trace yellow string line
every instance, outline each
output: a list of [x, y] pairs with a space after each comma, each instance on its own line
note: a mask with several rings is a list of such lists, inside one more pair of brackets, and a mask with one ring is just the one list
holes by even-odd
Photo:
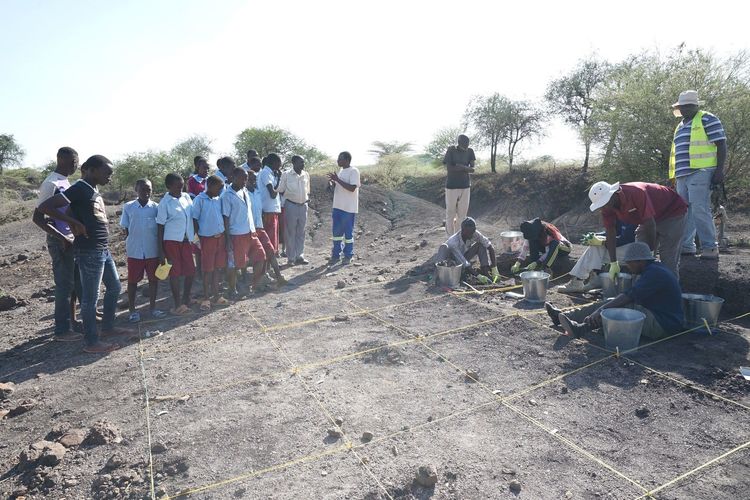
[[[512, 290], [522, 288], [522, 284], [516, 285], [499, 288], [486, 290], [483, 290], [483, 294], [498, 293]], [[468, 290], [469, 291], [450, 292], [454, 295], [476, 294], [476, 291]], [[569, 272], [550, 280], [550, 282], [556, 281], [568, 276]]]
[[139, 349], [139, 362], [141, 373], [145, 399], [145, 412], [147, 443], [148, 449], [147, 453], [148, 457], [149, 481], [151, 500], [156, 500], [155, 490], [152, 448], [152, 434], [150, 422], [150, 408], [148, 387], [144, 362], [143, 353], [141, 329], [141, 325], [138, 325]]
[[638, 500], [649, 497], [651, 497], [656, 493], [668, 487], [673, 485], [694, 474], [735, 453], [747, 448], [750, 448], [750, 441], [747, 442], [732, 449], [706, 463], [695, 468], [675, 478], [652, 490], [648, 491], [643, 495], [635, 499]]

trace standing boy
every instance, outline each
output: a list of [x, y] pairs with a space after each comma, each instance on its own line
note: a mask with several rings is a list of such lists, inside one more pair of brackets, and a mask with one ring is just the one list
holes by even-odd
[[264, 273], [267, 277], [269, 272], [269, 267], [273, 269], [276, 279], [277, 284], [282, 285], [287, 283], [281, 272], [269, 238], [263, 226], [261, 193], [257, 186], [257, 176], [255, 172], [251, 170], [248, 175], [247, 188], [251, 198], [252, 205], [253, 219], [256, 229], [256, 235], [264, 250], [266, 257], [264, 269]]
[[218, 171], [215, 175], [219, 177], [223, 182], [226, 190], [232, 182], [232, 173], [234, 170], [236, 165], [233, 159], [225, 156], [218, 159], [217, 162]]
[[215, 305], [228, 305], [228, 301], [219, 295], [219, 278], [226, 266], [227, 261], [224, 220], [222, 213], [222, 202], [219, 196], [225, 187], [219, 177], [214, 175], [207, 178], [207, 188], [194, 199], [191, 211], [194, 223], [194, 231], [198, 234], [200, 241], [204, 297], [200, 307], [205, 312], [210, 310], [212, 300]]
[[[76, 341], [82, 339], [82, 334], [74, 332], [75, 324], [75, 296], [74, 288], [77, 283], [74, 259], [73, 242], [74, 237], [67, 223], [61, 220], [46, 218], [38, 208], [34, 211], [32, 219], [34, 223], [47, 233], [46, 245], [52, 261], [53, 274], [55, 286], [54, 339], [60, 341]], [[77, 152], [69, 147], [61, 147], [57, 153], [57, 168], [46, 177], [40, 187], [37, 207], [50, 198], [65, 191], [70, 185], [68, 177], [74, 173], [78, 167], [79, 159]], [[66, 204], [58, 210], [64, 214], [68, 208]]]
[[[83, 323], [85, 346], [84, 351], [90, 353], [106, 353], [117, 349], [119, 345], [102, 342], [96, 326], [96, 306], [99, 296], [100, 285], [104, 283], [106, 290], [104, 296], [104, 311], [101, 330], [101, 337], [108, 337], [130, 333], [129, 331], [114, 327], [115, 314], [119, 295], [121, 288], [119, 276], [108, 246], [108, 222], [103, 198], [96, 187], [110, 183], [113, 172], [112, 161], [101, 155], [93, 155], [80, 166], [84, 177], [64, 191], [43, 202], [38, 208], [41, 213], [53, 218], [67, 222], [75, 238], [73, 247], [81, 282], [81, 312]], [[70, 204], [69, 210], [71, 214], [61, 213], [58, 209]]]
[[309, 174], [304, 170], [305, 162], [303, 157], [296, 155], [292, 157], [292, 169], [284, 172], [279, 183], [278, 192], [286, 198], [284, 214], [286, 233], [286, 240], [287, 261], [288, 265], [305, 264], [309, 263], [304, 257], [304, 250], [305, 232], [310, 191], [310, 181]]
[[281, 159], [276, 153], [270, 153], [263, 161], [264, 166], [259, 175], [257, 183], [261, 193], [264, 228], [270, 239], [274, 250], [275, 255], [279, 255], [279, 216], [281, 212], [281, 203], [276, 188], [278, 184], [275, 173], [281, 169]]
[[140, 313], [135, 310], [135, 305], [137, 285], [146, 273], [148, 279], [151, 317], [162, 318], [166, 316], [165, 312], [156, 308], [156, 298], [158, 287], [158, 281], [155, 272], [159, 264], [159, 254], [158, 249], [159, 243], [156, 219], [158, 205], [150, 199], [152, 192], [152, 182], [147, 179], [139, 179], [135, 184], [135, 188], [138, 198], [124, 205], [120, 222], [126, 237], [126, 246], [128, 277], [127, 293], [130, 313], [129, 322], [139, 322], [141, 318]]
[[187, 185], [187, 189], [188, 193], [193, 199], [205, 190], [209, 167], [208, 162], [203, 156], [196, 156], [194, 159], [194, 173], [190, 175]]
[[329, 265], [333, 265], [339, 261], [343, 243], [344, 258], [342, 263], [345, 265], [350, 263], [353, 256], [353, 233], [355, 217], [358, 212], [358, 189], [360, 185], [360, 173], [358, 169], [351, 166], [351, 154], [346, 151], [339, 153], [337, 163], [340, 168], [339, 173], [329, 173], [329, 186], [334, 187], [333, 208], [332, 215], [333, 247]]
[[[174, 308], [169, 312], [175, 315], [183, 315], [190, 312], [190, 295], [195, 268], [191, 243], [194, 238], [194, 230], [191, 212], [192, 202], [190, 196], [182, 191], [184, 182], [181, 176], [177, 174], [171, 173], [166, 175], [165, 182], [167, 192], [162, 198], [158, 206], [156, 222], [157, 222], [159, 247], [159, 262], [164, 264], [168, 261], [172, 265], [169, 276]], [[184, 278], [182, 297], [180, 295], [180, 277]]]
[[245, 267], [249, 261], [253, 266], [252, 292], [256, 290], [263, 275], [264, 262], [266, 258], [262, 245], [255, 234], [256, 230], [253, 219], [251, 198], [246, 188], [247, 174], [242, 167], [236, 167], [232, 174], [233, 181], [229, 189], [225, 189], [221, 197], [224, 220], [227, 248], [233, 255], [235, 267], [229, 271], [229, 292], [232, 296], [237, 297], [237, 270]]

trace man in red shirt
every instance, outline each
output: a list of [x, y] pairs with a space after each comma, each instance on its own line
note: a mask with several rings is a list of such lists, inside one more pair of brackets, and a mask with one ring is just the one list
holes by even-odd
[[681, 245], [686, 221], [687, 205], [674, 189], [657, 184], [639, 182], [610, 184], [601, 181], [594, 184], [589, 191], [591, 212], [601, 209], [603, 222], [606, 230], [606, 245], [611, 260], [610, 275], [614, 277], [619, 271], [619, 265], [616, 260], [616, 223], [618, 219], [627, 224], [637, 225], [636, 240], [646, 242], [652, 251], [658, 251], [659, 257], [663, 264], [679, 278], [679, 261]]

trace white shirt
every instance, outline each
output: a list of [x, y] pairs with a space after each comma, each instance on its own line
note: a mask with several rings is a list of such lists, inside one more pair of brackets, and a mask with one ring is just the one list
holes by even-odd
[[128, 230], [128, 235], [126, 239], [126, 253], [129, 258], [138, 259], [148, 259], [158, 257], [158, 242], [156, 216], [157, 218], [158, 204], [151, 200], [143, 207], [137, 199], [124, 204], [120, 224], [124, 228]]
[[[50, 198], [58, 194], [63, 193], [66, 189], [70, 187], [70, 183], [67, 177], [63, 175], [53, 171], [44, 180], [39, 189], [37, 207]], [[68, 224], [56, 219], [52, 219], [59, 232], [65, 235], [71, 234]], [[59, 212], [64, 213], [68, 210], [68, 205], [58, 208]]]
[[166, 192], [158, 204], [156, 222], [164, 226], [164, 240], [181, 242], [185, 240], [190, 241], [194, 240], [194, 232], [193, 221], [191, 212], [192, 200], [188, 193], [183, 192], [178, 199]]
[[451, 251], [456, 261], [461, 263], [466, 266], [468, 262], [464, 255], [467, 250], [477, 242], [481, 244], [484, 248], [488, 248], [491, 244], [491, 241], [478, 231], [475, 231], [473, 236], [465, 241], [463, 239], [461, 235], [461, 231], [458, 231], [447, 240], [446, 244]]
[[360, 180], [360, 172], [356, 167], [340, 168], [337, 176], [344, 182], [358, 187], [352, 193], [336, 182], [335, 184], [333, 202], [333, 208], [341, 210], [350, 213], [358, 213], [358, 197], [359, 189], [361, 185]]
[[277, 190], [284, 193], [284, 198], [294, 203], [303, 204], [309, 200], [310, 186], [310, 179], [309, 175], [306, 171], [302, 170], [300, 175], [292, 169], [284, 172], [281, 177], [279, 185]]
[[281, 200], [278, 195], [274, 198], [271, 197], [267, 186], [276, 187], [275, 177], [272, 169], [268, 166], [264, 166], [258, 176], [257, 187], [260, 191], [263, 202], [262, 205], [262, 209], [264, 213], [281, 213]]

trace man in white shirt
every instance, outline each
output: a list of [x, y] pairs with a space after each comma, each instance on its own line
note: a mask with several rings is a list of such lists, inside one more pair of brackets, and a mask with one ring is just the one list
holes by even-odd
[[476, 229], [476, 222], [472, 217], [466, 217], [461, 224], [461, 229], [450, 237], [439, 249], [437, 255], [437, 262], [452, 261], [463, 266], [465, 270], [472, 272], [471, 260], [475, 257], [479, 258], [481, 273], [487, 276], [493, 275], [496, 270], [496, 255], [491, 241]]
[[292, 157], [292, 169], [284, 172], [281, 177], [277, 191], [285, 198], [284, 220], [287, 261], [288, 265], [305, 264], [309, 263], [304, 257], [305, 230], [307, 221], [308, 204], [310, 192], [310, 176], [304, 169], [305, 161], [303, 157], [296, 155]]
[[358, 189], [361, 185], [359, 169], [351, 166], [352, 155], [346, 151], [339, 153], [337, 163], [340, 168], [339, 173], [329, 173], [329, 187], [334, 189], [332, 217], [333, 247], [329, 265], [333, 265], [339, 261], [343, 245], [344, 258], [342, 263], [345, 265], [350, 263], [353, 256], [353, 233], [355, 217], [358, 212]]
[[[80, 289], [80, 281], [75, 279], [76, 271], [72, 246], [73, 240], [73, 235], [67, 223], [60, 220], [46, 218], [42, 212], [35, 210], [32, 217], [33, 222], [47, 233], [46, 243], [48, 251], [51, 257], [55, 287], [54, 338], [61, 341], [73, 341], [82, 339], [82, 334], [73, 331], [82, 329], [76, 322], [75, 317], [75, 308], [76, 288]], [[79, 161], [78, 153], [70, 147], [61, 147], [57, 153], [57, 168], [48, 175], [40, 186], [37, 207], [43, 202], [63, 192], [70, 187], [68, 176], [72, 175], [78, 167]], [[58, 209], [62, 214], [69, 209], [67, 205]]]

